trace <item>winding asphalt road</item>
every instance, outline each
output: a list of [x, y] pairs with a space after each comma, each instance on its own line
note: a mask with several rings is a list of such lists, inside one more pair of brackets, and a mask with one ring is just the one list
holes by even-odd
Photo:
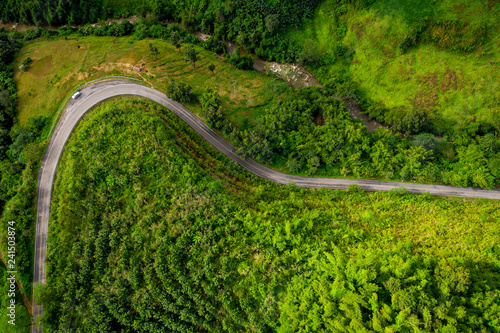
[[[37, 213], [34, 268], [34, 287], [39, 283], [45, 283], [46, 279], [45, 264], [51, 196], [56, 169], [64, 147], [72, 131], [83, 115], [97, 104], [112, 97], [122, 95], [135, 95], [145, 97], [162, 105], [169, 109], [186, 122], [196, 131], [224, 154], [251, 172], [261, 177], [280, 184], [294, 183], [298, 186], [312, 188], [318, 188], [323, 187], [335, 189], [345, 189], [351, 184], [356, 184], [369, 191], [388, 191], [403, 185], [412, 193], [422, 193], [426, 191], [436, 195], [441, 195], [474, 198], [500, 199], [500, 191], [432, 185], [361, 180], [303, 177], [284, 174], [265, 167], [250, 159], [244, 160], [239, 157], [232, 146], [210, 129], [201, 120], [180, 104], [171, 100], [167, 96], [160, 92], [142, 85], [122, 80], [115, 80], [96, 83], [81, 90], [81, 96], [76, 100], [70, 100], [54, 131], [42, 161], [38, 177], [37, 200]], [[43, 308], [35, 305], [35, 299], [33, 299], [33, 314], [35, 321], [43, 312]], [[33, 325], [32, 332], [42, 332], [42, 327]]]

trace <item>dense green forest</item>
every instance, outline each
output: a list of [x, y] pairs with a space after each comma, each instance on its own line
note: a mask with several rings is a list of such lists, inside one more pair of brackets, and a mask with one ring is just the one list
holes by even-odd
[[[83, 1], [79, 0], [36, 1], [28, 2], [16, 0], [11, 0], [0, 3], [0, 20], [6, 22], [18, 21], [35, 24], [41, 26], [46, 25], [57, 26], [65, 24], [76, 25], [96, 22], [101, 19], [117, 16], [126, 16], [134, 13], [146, 16], [155, 21], [162, 21], [168, 19], [180, 22], [186, 27], [213, 34], [215, 39], [233, 40], [243, 45], [248, 49], [267, 59], [275, 59], [281, 61], [288, 61], [293, 59], [298, 48], [290, 43], [288, 39], [282, 38], [280, 32], [284, 31], [287, 27], [298, 26], [302, 18], [312, 15], [320, 0], [290, 0], [281, 2], [261, 0], [211, 1], [190, 0], [182, 1], [154, 0], [137, 2], [115, 1], [109, 4], [104, 0]], [[122, 12], [121, 6], [125, 6]]]
[[36, 293], [45, 308], [43, 322], [45, 331], [78, 330], [89, 332], [132, 331], [141, 332], [242, 332], [306, 332], [321, 331], [354, 332], [382, 331], [387, 332], [500, 332], [499, 273], [500, 210], [497, 202], [409, 195], [402, 191], [367, 193], [353, 186], [349, 191], [311, 190], [274, 184], [256, 178], [223, 156], [167, 110], [153, 103], [134, 99], [108, 102], [84, 117], [70, 139], [60, 164], [55, 186], [49, 234], [48, 282]]
[[[38, 145], [40, 131], [44, 125], [42, 119], [33, 119], [24, 127], [15, 126], [17, 116], [16, 103], [16, 87], [13, 80], [13, 69], [11, 64], [17, 51], [21, 45], [20, 41], [14, 39], [7, 33], [0, 31], [0, 213], [0, 242], [0, 254], [5, 255], [0, 266], [0, 276], [2, 280], [2, 292], [0, 298], [2, 321], [0, 325], [0, 331], [11, 332], [28, 332], [31, 319], [27, 311], [20, 293], [31, 294], [32, 272], [31, 260], [34, 242], [32, 238], [34, 221], [36, 216], [35, 198], [36, 190], [36, 178], [38, 171], [39, 161], [42, 153]], [[15, 269], [18, 286], [16, 290], [16, 327], [7, 323], [7, 306], [10, 299], [7, 292], [9, 283], [7, 279], [10, 275], [5, 268], [4, 262], [8, 259], [13, 259], [7, 257], [7, 221], [15, 221], [16, 237]]]

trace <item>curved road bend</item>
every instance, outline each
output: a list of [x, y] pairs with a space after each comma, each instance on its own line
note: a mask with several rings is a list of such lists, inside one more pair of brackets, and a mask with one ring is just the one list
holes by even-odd
[[[34, 286], [40, 282], [45, 283], [46, 278], [45, 265], [51, 194], [56, 168], [65, 144], [73, 129], [82, 116], [98, 103], [115, 96], [124, 95], [135, 95], [147, 98], [164, 106], [169, 109], [186, 122], [196, 131], [224, 154], [251, 172], [261, 177], [277, 183], [284, 184], [294, 183], [298, 186], [313, 188], [325, 187], [335, 189], [345, 189], [351, 184], [356, 184], [369, 191], [388, 191], [403, 185], [412, 193], [420, 193], [427, 191], [435, 195], [442, 195], [475, 198], [500, 199], [500, 191], [446, 186], [362, 180], [321, 178], [294, 176], [281, 173], [265, 167], [250, 159], [244, 160], [237, 156], [233, 147], [213, 131], [203, 122], [182, 105], [169, 99], [166, 95], [148, 87], [127, 81], [120, 81], [116, 80], [97, 83], [82, 89], [80, 97], [76, 100], [70, 100], [54, 131], [42, 161], [38, 177], [37, 200], [37, 213], [34, 268]], [[40, 306], [36, 306], [33, 298], [33, 314], [35, 319], [42, 314], [43, 310]], [[32, 332], [42, 332], [42, 327], [33, 327]]]

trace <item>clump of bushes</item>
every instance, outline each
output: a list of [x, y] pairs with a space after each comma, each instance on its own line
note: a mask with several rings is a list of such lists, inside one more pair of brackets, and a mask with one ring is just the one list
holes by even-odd
[[172, 80], [167, 86], [166, 91], [167, 96], [174, 100], [174, 101], [186, 103], [189, 102], [193, 102], [197, 100], [196, 95], [192, 91], [192, 87], [184, 83], [178, 82]]
[[232, 54], [228, 57], [227, 62], [233, 65], [235, 68], [243, 70], [249, 70], [253, 68], [254, 61], [253, 60], [250, 55], [242, 55], [240, 54], [240, 50], [241, 49], [237, 48], [236, 52]]
[[22, 62], [19, 68], [22, 72], [24, 72], [29, 69], [30, 66], [32, 62], [32, 60], [29, 56], [22, 61]]
[[221, 54], [225, 53], [226, 50], [225, 45], [222, 41], [216, 38], [212, 37], [211, 36], [208, 40], [203, 43], [204, 48], [217, 54]]

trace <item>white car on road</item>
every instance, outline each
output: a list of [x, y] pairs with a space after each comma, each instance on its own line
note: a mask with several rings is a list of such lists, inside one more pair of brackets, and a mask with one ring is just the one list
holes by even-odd
[[80, 93], [82, 92], [78, 91], [72, 95], [72, 99], [76, 99], [82, 94]]

